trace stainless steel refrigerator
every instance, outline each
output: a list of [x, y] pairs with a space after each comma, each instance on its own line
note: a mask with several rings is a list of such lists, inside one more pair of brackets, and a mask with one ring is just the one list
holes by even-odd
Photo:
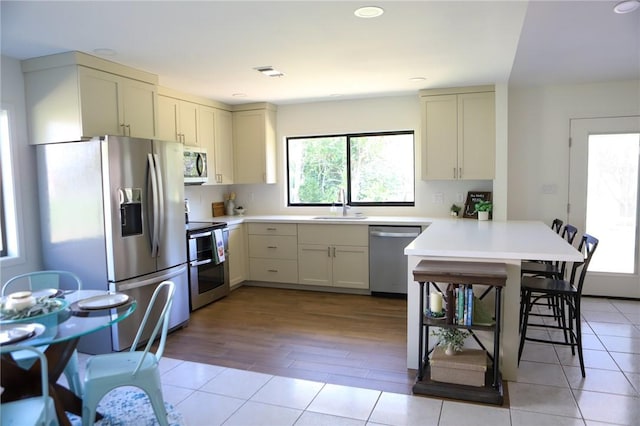
[[82, 280], [84, 289], [96, 289], [123, 292], [134, 297], [138, 303], [136, 311], [128, 318], [101, 333], [96, 333], [82, 337], [77, 348], [81, 351], [94, 354], [129, 349], [155, 287], [164, 280], [171, 280], [177, 285], [170, 317], [170, 327], [175, 328], [185, 324], [189, 316], [188, 283], [184, 209], [183, 162], [183, 147], [180, 143], [113, 136], [105, 136], [87, 141], [37, 145], [38, 174], [43, 258], [45, 268], [70, 270], [79, 275]]

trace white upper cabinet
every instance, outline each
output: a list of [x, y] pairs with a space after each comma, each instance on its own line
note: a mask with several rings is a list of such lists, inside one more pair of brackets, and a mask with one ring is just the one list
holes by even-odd
[[276, 111], [274, 105], [264, 104], [250, 104], [252, 105], [241, 106], [242, 110], [233, 110], [233, 138], [235, 167], [234, 172], [234, 183], [242, 184], [259, 183], [276, 183], [276, 137], [275, 133], [276, 119]]
[[170, 140], [177, 141], [192, 146], [199, 146], [200, 142], [198, 138], [198, 104], [162, 95], [158, 95], [158, 138], [162, 140]]
[[201, 147], [206, 148], [208, 154], [209, 168], [209, 176], [207, 184], [229, 184], [233, 183], [233, 157], [232, 134], [232, 117], [231, 112], [216, 108], [200, 105], [198, 111], [198, 135]]
[[495, 179], [495, 95], [493, 85], [467, 88], [425, 90], [420, 92], [422, 115], [423, 150], [422, 175], [423, 180], [438, 179], [461, 179], [470, 180]]
[[[25, 76], [25, 83], [27, 110], [30, 129], [30, 143], [37, 144], [89, 139], [93, 137], [107, 134], [148, 138], [156, 138], [157, 76], [135, 70], [116, 64], [76, 52], [68, 53], [27, 60], [22, 63]], [[96, 68], [104, 66], [105, 72]]]
[[209, 175], [205, 185], [225, 184], [225, 185], [234, 183], [234, 171], [232, 131], [232, 113], [227, 110], [228, 106], [218, 102], [186, 94], [164, 87], [160, 87], [158, 98], [159, 122], [158, 127], [159, 139], [174, 140], [206, 151]]

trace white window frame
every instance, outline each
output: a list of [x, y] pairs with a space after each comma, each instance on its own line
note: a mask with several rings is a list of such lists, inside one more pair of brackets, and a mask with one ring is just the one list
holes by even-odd
[[1, 114], [7, 118], [1, 118], [7, 122], [6, 130], [0, 127], [0, 154], [2, 158], [2, 191], [4, 207], [4, 214], [7, 248], [7, 255], [0, 258], [0, 264], [4, 267], [17, 265], [25, 263], [23, 223], [21, 219], [22, 205], [21, 193], [18, 180], [14, 172], [16, 164], [20, 164], [16, 146], [17, 140], [15, 128], [15, 108], [11, 105], [2, 103], [0, 107]]

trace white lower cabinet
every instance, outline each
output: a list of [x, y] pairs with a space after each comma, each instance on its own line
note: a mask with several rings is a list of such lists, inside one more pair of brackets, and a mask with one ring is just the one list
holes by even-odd
[[360, 225], [312, 225], [300, 224], [298, 228], [298, 267], [299, 283], [304, 285], [325, 286], [359, 289], [369, 289], [368, 227]]
[[249, 279], [256, 281], [290, 283], [298, 283], [297, 236], [297, 225], [293, 224], [259, 223], [248, 223], [249, 257]]
[[245, 225], [240, 224], [229, 226], [229, 264], [230, 286], [233, 288], [246, 280], [247, 274], [247, 257], [245, 229]]
[[368, 264], [368, 247], [356, 246], [298, 245], [298, 265], [299, 283], [307, 285], [340, 287], [345, 288], [369, 289]]

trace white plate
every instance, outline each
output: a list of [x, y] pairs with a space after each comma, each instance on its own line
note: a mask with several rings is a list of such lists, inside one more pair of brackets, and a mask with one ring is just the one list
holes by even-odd
[[46, 329], [44, 325], [37, 323], [30, 323], [28, 324], [10, 324], [3, 326], [0, 330], [0, 345], [13, 343], [38, 336], [43, 333]]
[[37, 298], [46, 297], [57, 297], [63, 294], [62, 290], [58, 289], [51, 288], [49, 289], [44, 289], [31, 292], [33, 296]]
[[81, 300], [77, 302], [78, 308], [86, 310], [95, 310], [112, 308], [123, 305], [129, 301], [129, 296], [120, 292], [115, 294], [107, 294], [93, 297]]

